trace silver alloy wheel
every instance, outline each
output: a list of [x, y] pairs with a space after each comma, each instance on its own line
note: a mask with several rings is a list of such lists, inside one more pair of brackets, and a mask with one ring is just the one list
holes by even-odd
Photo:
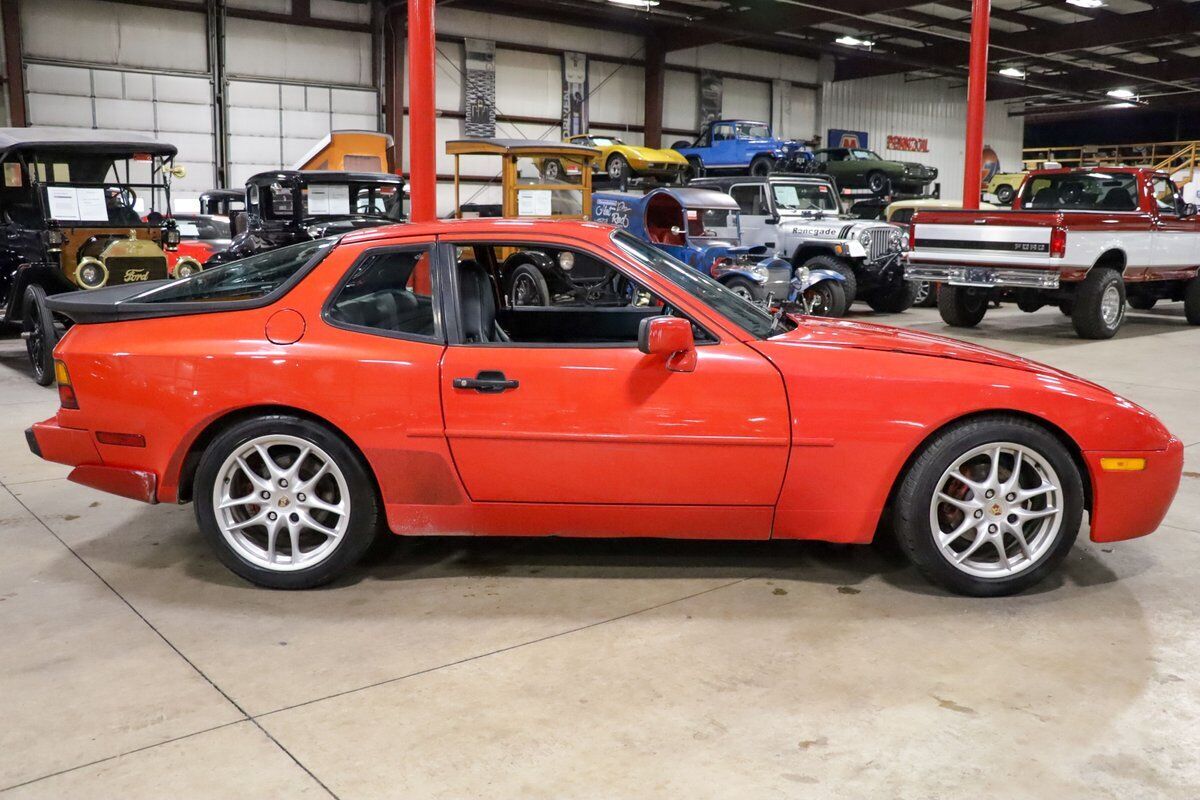
[[620, 180], [623, 176], [623, 166], [621, 158], [618, 156], [614, 156], [608, 161], [607, 168], [608, 175], [611, 180]]
[[960, 456], [943, 474], [931, 499], [929, 520], [936, 544], [942, 556], [960, 571], [979, 578], [1008, 578], [1032, 568], [1052, 549], [1062, 524], [1064, 500], [1062, 484], [1055, 470], [1043, 456], [1026, 446], [1008, 442], [998, 442], [979, 446]]
[[1107, 327], [1112, 327], [1117, 323], [1120, 317], [1122, 309], [1122, 305], [1119, 288], [1115, 284], [1106, 287], [1101, 297], [1100, 310], [1101, 316], [1104, 323]]
[[257, 437], [239, 446], [221, 465], [212, 495], [214, 515], [223, 537], [236, 554], [249, 563], [272, 571], [287, 572], [308, 568], [324, 561], [334, 552], [346, 533], [350, 514], [350, 497], [345, 477], [339, 467], [325, 451], [310, 441], [289, 435], [266, 435]]
[[733, 286], [731, 290], [736, 295], [744, 299], [749, 302], [754, 302], [754, 296], [751, 290], [746, 285], [738, 284]]
[[927, 300], [932, 289], [932, 285], [926, 281], [921, 281], [917, 283], [917, 289], [914, 298], [913, 305], [919, 305]]

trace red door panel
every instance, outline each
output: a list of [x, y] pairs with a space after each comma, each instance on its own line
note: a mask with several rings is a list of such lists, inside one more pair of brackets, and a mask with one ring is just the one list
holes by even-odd
[[[662, 359], [641, 354], [636, 348], [485, 347], [451, 346], [443, 358], [441, 381], [446, 430], [454, 460], [470, 496], [476, 501], [551, 503], [762, 506], [775, 504], [786, 466], [789, 442], [788, 409], [781, 376], [765, 358], [739, 342], [700, 346], [697, 370], [691, 373], [669, 372]], [[452, 387], [454, 378], [473, 377], [484, 371], [501, 372], [519, 388], [491, 394]]]

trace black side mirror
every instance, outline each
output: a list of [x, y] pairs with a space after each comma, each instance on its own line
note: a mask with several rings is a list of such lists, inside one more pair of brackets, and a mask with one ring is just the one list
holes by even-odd
[[778, 224], [780, 220], [780, 216], [774, 215], [773, 216], [769, 216], [764, 219], [764, 224], [773, 225]]

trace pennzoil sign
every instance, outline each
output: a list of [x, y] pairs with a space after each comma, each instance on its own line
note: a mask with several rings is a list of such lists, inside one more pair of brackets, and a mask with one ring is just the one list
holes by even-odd
[[894, 135], [888, 135], [886, 138], [886, 149], [899, 151], [929, 153], [929, 142], [928, 138], [923, 138]]

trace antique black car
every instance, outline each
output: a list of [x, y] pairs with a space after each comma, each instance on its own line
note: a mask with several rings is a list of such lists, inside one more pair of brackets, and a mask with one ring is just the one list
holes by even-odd
[[0, 323], [20, 325], [36, 380], [44, 386], [54, 381], [52, 350], [68, 321], [56, 318], [46, 306], [46, 296], [63, 292], [160, 279], [168, 277], [167, 250], [175, 250], [180, 236], [170, 215], [170, 180], [183, 174], [182, 167], [174, 166], [175, 146], [133, 133], [111, 134], [98, 131], [43, 128], [0, 128], [0, 168], [4, 177], [0, 189]]
[[211, 189], [200, 194], [199, 198], [200, 214], [205, 215], [230, 217], [245, 210], [245, 189]]
[[402, 198], [404, 179], [396, 174], [334, 171], [285, 171], [261, 172], [247, 180], [245, 200], [246, 228], [234, 237], [229, 248], [212, 256], [206, 264], [206, 268], [291, 244], [361, 228], [404, 222]]

